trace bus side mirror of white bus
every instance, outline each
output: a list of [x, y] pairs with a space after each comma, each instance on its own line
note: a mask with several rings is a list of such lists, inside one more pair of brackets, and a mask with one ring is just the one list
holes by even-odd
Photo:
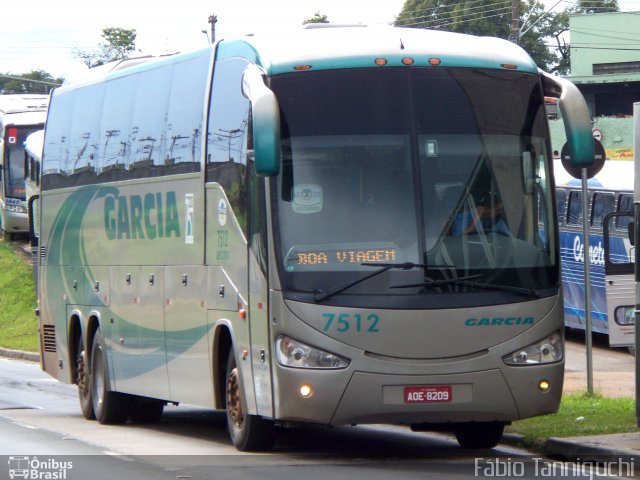
[[244, 96], [250, 100], [251, 104], [252, 133], [255, 161], [255, 170], [258, 175], [270, 176], [277, 175], [279, 171], [280, 159], [280, 117], [279, 106], [274, 93], [265, 85], [262, 70], [255, 65], [251, 65], [244, 71], [242, 89]]
[[631, 245], [635, 247], [635, 224], [632, 220], [628, 225], [628, 237]]
[[541, 77], [545, 96], [559, 97], [558, 103], [564, 123], [571, 164], [576, 167], [589, 167], [595, 162], [595, 154], [590, 113], [584, 97], [573, 83], [563, 78], [554, 76], [540, 70]]

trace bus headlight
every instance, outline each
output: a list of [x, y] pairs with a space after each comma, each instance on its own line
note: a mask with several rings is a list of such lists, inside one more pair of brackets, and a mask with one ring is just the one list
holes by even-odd
[[623, 326], [630, 325], [635, 325], [635, 308], [632, 306], [622, 306], [615, 309], [615, 320], [618, 324]]
[[22, 205], [16, 204], [5, 204], [4, 209], [11, 212], [18, 213], [27, 213], [27, 211]]
[[302, 343], [283, 335], [276, 337], [276, 356], [278, 363], [284, 366], [298, 368], [337, 369], [346, 368], [350, 362], [349, 360], [339, 356]]
[[537, 342], [503, 357], [503, 361], [509, 365], [525, 365], [544, 364], [558, 362], [563, 359], [564, 351], [564, 345], [562, 336], [559, 331]]

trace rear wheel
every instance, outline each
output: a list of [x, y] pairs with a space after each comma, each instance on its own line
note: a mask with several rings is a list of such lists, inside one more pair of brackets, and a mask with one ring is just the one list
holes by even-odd
[[89, 366], [87, 359], [86, 351], [82, 336], [80, 336], [76, 345], [76, 357], [75, 362], [76, 382], [78, 389], [78, 393], [79, 401], [82, 413], [85, 419], [91, 420], [95, 420], [95, 416], [92, 403], [90, 379]]
[[455, 425], [454, 433], [460, 446], [464, 448], [487, 449], [493, 448], [501, 441], [504, 430], [504, 423], [500, 422], [471, 422]]
[[92, 349], [91, 360], [91, 370], [90, 379], [92, 404], [96, 419], [102, 424], [112, 424], [125, 423], [129, 416], [130, 397], [124, 394], [111, 391], [109, 384], [109, 374], [106, 351], [105, 352], [104, 342], [100, 328], [95, 333]]
[[275, 438], [275, 427], [273, 422], [266, 420], [259, 416], [246, 414], [246, 402], [233, 350], [231, 350], [228, 357], [226, 373], [226, 407], [228, 430], [234, 446], [241, 451], [260, 451], [272, 449]]

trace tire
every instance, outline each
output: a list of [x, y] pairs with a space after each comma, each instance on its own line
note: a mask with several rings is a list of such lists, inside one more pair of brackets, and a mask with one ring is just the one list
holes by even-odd
[[229, 435], [235, 447], [241, 451], [263, 451], [270, 450], [274, 444], [276, 431], [274, 423], [256, 415], [246, 414], [246, 400], [242, 388], [241, 381], [233, 350], [231, 350], [227, 361], [225, 391], [226, 395], [226, 412]]
[[133, 424], [149, 424], [158, 423], [161, 418], [165, 404], [163, 401], [144, 397], [131, 397], [130, 414], [129, 418]]
[[504, 423], [500, 422], [470, 422], [456, 425], [454, 433], [459, 444], [462, 448], [483, 449], [491, 449], [498, 445], [502, 438], [504, 430]]
[[96, 419], [102, 424], [120, 424], [126, 422], [129, 416], [130, 410], [130, 397], [124, 394], [111, 391], [109, 385], [110, 381], [107, 357], [101, 331], [99, 327], [94, 336], [91, 358], [91, 366], [90, 379], [92, 404]]
[[77, 341], [76, 350], [75, 368], [76, 376], [76, 384], [78, 388], [78, 393], [79, 401], [82, 413], [85, 419], [90, 420], [96, 420], [92, 402], [90, 378], [90, 371], [83, 339], [81, 335]]

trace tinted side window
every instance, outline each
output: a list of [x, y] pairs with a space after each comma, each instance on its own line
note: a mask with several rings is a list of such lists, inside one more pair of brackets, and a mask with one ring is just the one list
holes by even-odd
[[577, 191], [572, 191], [569, 195], [568, 208], [567, 225], [582, 225], [583, 217], [581, 192]]
[[557, 190], [556, 195], [557, 206], [558, 216], [558, 221], [559, 225], [563, 225], [565, 219], [567, 199], [567, 192], [564, 190]]
[[[616, 211], [619, 212], [633, 212], [633, 195], [629, 194], [621, 194], [618, 198], [618, 205]], [[615, 219], [617, 229], [626, 230], [630, 221], [631, 221], [631, 217], [619, 217]]]
[[615, 208], [615, 197], [613, 193], [609, 193], [595, 192], [593, 196], [591, 223], [593, 227], [602, 228], [604, 217], [608, 214], [613, 212]]
[[245, 60], [240, 58], [230, 58], [216, 63], [214, 73], [207, 136], [207, 152], [206, 181], [219, 183], [224, 190], [240, 225], [246, 235], [247, 193], [246, 178], [250, 104], [241, 91], [243, 73], [249, 63]]
[[165, 175], [200, 171], [204, 100], [208, 78], [209, 55], [201, 55], [174, 63], [111, 79], [105, 82], [65, 92], [58, 97], [54, 96], [47, 129], [43, 175], [43, 189], [48, 189]]

